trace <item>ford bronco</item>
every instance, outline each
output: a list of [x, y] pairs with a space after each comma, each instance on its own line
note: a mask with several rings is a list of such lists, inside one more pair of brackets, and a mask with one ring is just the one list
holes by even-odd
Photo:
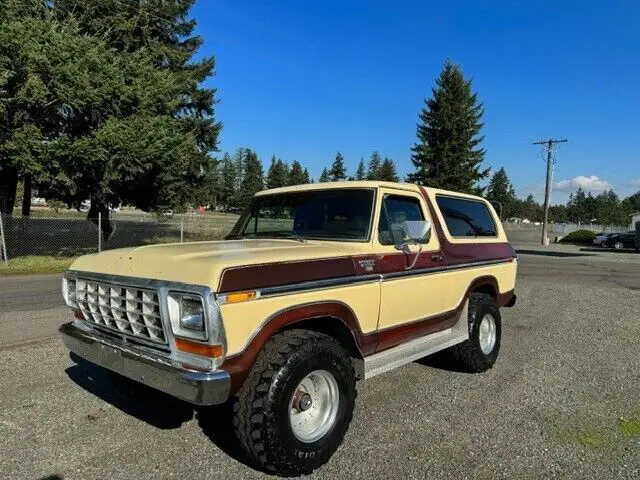
[[472, 373], [491, 369], [498, 356], [501, 338], [500, 308], [515, 305], [516, 256], [491, 205], [480, 197], [412, 185], [380, 182], [340, 182], [289, 187], [259, 192], [225, 241], [156, 245], [114, 250], [78, 258], [63, 278], [63, 295], [76, 320], [59, 328], [66, 346], [75, 354], [118, 374], [200, 406], [233, 402], [233, 423], [237, 436], [251, 458], [265, 470], [288, 475], [308, 473], [326, 462], [342, 442], [353, 414], [357, 379], [367, 379], [443, 349]]

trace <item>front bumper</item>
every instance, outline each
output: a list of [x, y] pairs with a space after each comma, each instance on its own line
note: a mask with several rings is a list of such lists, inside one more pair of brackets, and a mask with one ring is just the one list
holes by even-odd
[[58, 329], [67, 348], [84, 359], [136, 381], [196, 405], [213, 405], [223, 403], [229, 398], [230, 376], [225, 370], [206, 372], [191, 370], [173, 365], [169, 359], [145, 352], [140, 352], [126, 346], [118, 344], [91, 331], [82, 329], [72, 323], [66, 323]]

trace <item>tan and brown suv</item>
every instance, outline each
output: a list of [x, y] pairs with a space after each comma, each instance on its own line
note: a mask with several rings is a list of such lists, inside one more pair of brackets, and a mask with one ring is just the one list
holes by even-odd
[[77, 320], [59, 328], [67, 347], [78, 355], [119, 374], [201, 406], [234, 401], [234, 423], [237, 435], [251, 457], [267, 470], [284, 474], [308, 473], [327, 461], [341, 443], [353, 415], [357, 379], [366, 379], [444, 349], [471, 371], [480, 372], [491, 368], [497, 358], [501, 339], [500, 307], [513, 305], [517, 260], [492, 206], [482, 198], [407, 184], [376, 182], [341, 182], [299, 186], [259, 192], [225, 241], [147, 246], [109, 251], [79, 258], [63, 278], [63, 293]]

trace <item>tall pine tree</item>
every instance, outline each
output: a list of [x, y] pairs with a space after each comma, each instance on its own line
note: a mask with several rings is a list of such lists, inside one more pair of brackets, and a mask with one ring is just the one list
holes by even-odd
[[319, 182], [324, 183], [329, 182], [331, 181], [329, 173], [326, 167], [324, 167], [319, 178]]
[[308, 171], [306, 177], [305, 175], [306, 169], [303, 171], [302, 166], [296, 159], [292, 163], [291, 168], [289, 172], [287, 185], [299, 185], [308, 183]]
[[346, 180], [347, 176], [346, 171], [347, 171], [344, 159], [340, 152], [337, 152], [335, 159], [328, 172], [329, 177], [329, 181], [335, 182], [338, 181]]
[[365, 160], [361, 159], [358, 165], [358, 167], [355, 174], [354, 179], [358, 181], [363, 180], [366, 178], [366, 174], [364, 161]]
[[241, 185], [241, 189], [238, 195], [240, 208], [245, 208], [250, 204], [251, 200], [256, 193], [264, 188], [263, 166], [256, 153], [249, 149], [245, 149], [244, 169], [244, 173]]
[[515, 194], [515, 190], [508, 178], [507, 174], [503, 166], [492, 176], [486, 191], [486, 198], [493, 203], [496, 208], [501, 214], [501, 218], [504, 219], [511, 217], [514, 212], [515, 203], [517, 199]]
[[378, 151], [374, 151], [370, 157], [366, 176], [367, 180], [380, 180], [380, 170], [382, 162], [382, 159]]
[[390, 159], [385, 157], [379, 169], [378, 176], [377, 180], [392, 182], [398, 182], [399, 180], [394, 162]]
[[237, 179], [239, 175], [236, 168], [236, 164], [228, 153], [225, 153], [222, 160], [219, 168], [220, 170], [219, 191], [217, 196], [219, 203], [223, 206], [225, 210], [229, 211], [234, 209], [237, 190]]
[[272, 156], [270, 167], [268, 171], [265, 183], [266, 183], [266, 188], [272, 189], [282, 187], [288, 185], [289, 175], [289, 169], [286, 163], [280, 159], [276, 159], [276, 157]]
[[416, 170], [408, 175], [408, 181], [418, 184], [470, 193], [479, 193], [478, 181], [488, 177], [489, 169], [482, 169], [485, 151], [480, 145], [484, 138], [481, 134], [482, 125], [483, 105], [478, 101], [477, 94], [472, 91], [471, 80], [465, 80], [461, 67], [447, 60], [432, 92], [432, 98], [427, 99], [419, 115], [420, 122], [417, 127], [417, 141], [412, 148], [411, 160]]

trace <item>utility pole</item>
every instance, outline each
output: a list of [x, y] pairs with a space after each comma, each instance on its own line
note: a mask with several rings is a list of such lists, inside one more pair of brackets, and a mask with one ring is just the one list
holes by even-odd
[[567, 139], [548, 139], [550, 140], [533, 142], [534, 145], [546, 145], [547, 153], [547, 158], [546, 187], [545, 191], [544, 214], [542, 237], [541, 242], [543, 246], [549, 245], [548, 232], [548, 214], [551, 195], [553, 163], [553, 148], [555, 144], [562, 143], [566, 143]]

